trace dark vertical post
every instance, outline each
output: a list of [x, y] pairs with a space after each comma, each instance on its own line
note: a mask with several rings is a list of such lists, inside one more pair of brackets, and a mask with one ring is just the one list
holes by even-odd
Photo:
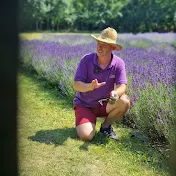
[[17, 83], [16, 78], [17, 74], [18, 54], [19, 47], [18, 32], [18, 0], [2, 0], [0, 7], [0, 140], [1, 150], [0, 148], [1, 156], [0, 154], [1, 162], [0, 175], [5, 176], [15, 176], [18, 174], [17, 155], [17, 129], [16, 131], [17, 125]]

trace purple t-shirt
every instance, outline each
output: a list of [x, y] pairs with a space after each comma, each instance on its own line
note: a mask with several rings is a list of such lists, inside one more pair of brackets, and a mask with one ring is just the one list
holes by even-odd
[[90, 53], [92, 54], [85, 55], [81, 60], [76, 71], [76, 73], [74, 79], [76, 81], [81, 81], [85, 83], [91, 83], [93, 79], [97, 79], [99, 83], [103, 82], [107, 82], [106, 83], [105, 85], [93, 90], [94, 91], [84, 92], [77, 92], [75, 97], [74, 99], [74, 103], [75, 105], [79, 105], [87, 107], [92, 107], [98, 105], [98, 100], [109, 97], [111, 91], [114, 90], [114, 84], [118, 85], [119, 84], [127, 84], [126, 72], [125, 67], [124, 61], [119, 57], [115, 56], [117, 55], [112, 54], [112, 59], [111, 61], [104, 70], [101, 69], [98, 63], [97, 58], [97, 54], [95, 53]]

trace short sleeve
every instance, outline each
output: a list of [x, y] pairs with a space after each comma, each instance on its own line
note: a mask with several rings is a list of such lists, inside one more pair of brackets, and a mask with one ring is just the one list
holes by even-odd
[[125, 64], [123, 60], [120, 60], [120, 61], [117, 68], [116, 72], [115, 81], [116, 85], [121, 84], [127, 84], [126, 72], [125, 65]]
[[85, 82], [87, 77], [87, 73], [86, 62], [86, 60], [84, 56], [79, 63], [74, 77], [74, 81], [80, 81]]

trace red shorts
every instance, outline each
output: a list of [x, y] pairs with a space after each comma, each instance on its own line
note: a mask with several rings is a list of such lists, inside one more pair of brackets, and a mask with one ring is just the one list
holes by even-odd
[[75, 112], [75, 116], [76, 126], [77, 126], [84, 123], [90, 122], [94, 124], [96, 124], [96, 121], [97, 117], [105, 117], [109, 114], [106, 113], [106, 110], [107, 102], [102, 105], [104, 106], [99, 105], [95, 107], [91, 107], [89, 108], [78, 105], [75, 105], [74, 108]]

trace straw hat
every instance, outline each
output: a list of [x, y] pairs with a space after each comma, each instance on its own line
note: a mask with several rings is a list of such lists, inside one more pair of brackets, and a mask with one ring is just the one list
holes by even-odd
[[117, 33], [115, 29], [109, 27], [105, 29], [101, 32], [101, 33], [99, 37], [95, 37], [94, 35], [91, 35], [95, 40], [109, 44], [116, 47], [115, 48], [114, 50], [121, 50], [123, 47], [121, 45], [117, 44], [116, 39], [117, 41]]

